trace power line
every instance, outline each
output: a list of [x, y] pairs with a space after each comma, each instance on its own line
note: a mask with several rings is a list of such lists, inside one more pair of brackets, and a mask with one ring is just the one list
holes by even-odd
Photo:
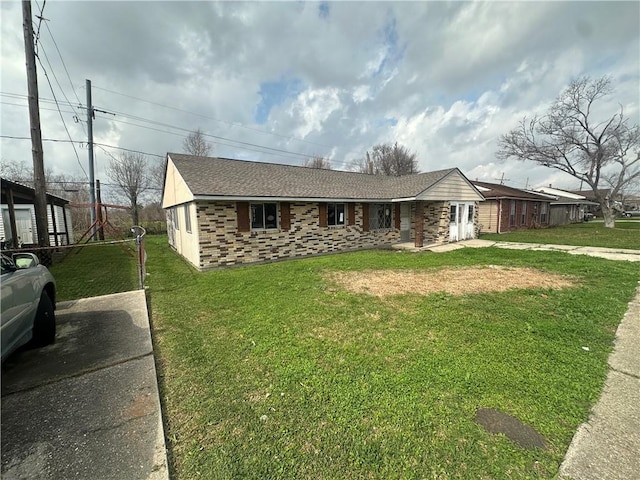
[[[48, 84], [57, 106], [59, 115], [70, 141], [79, 165], [85, 176], [87, 176], [86, 172], [82, 166], [79, 157], [78, 153], [73, 142], [69, 131], [64, 120], [64, 118], [58, 104], [53, 87], [49, 78], [49, 76], [38, 54], [35, 55], [42, 69]], [[45, 49], [42, 48], [43, 53], [45, 54], [45, 58], [51, 68], [51, 65], [48, 61]], [[55, 78], [55, 73], [53, 73], [53, 69], [51, 69], [52, 73]], [[42, 44], [39, 46], [42, 47]]]
[[[270, 150], [275, 152], [293, 155], [305, 158], [313, 158], [314, 155], [288, 151], [288, 150], [281, 149], [238, 140], [234, 140], [229, 138], [211, 134], [203, 133], [203, 136], [247, 146]], [[151, 124], [166, 127], [185, 132], [192, 133], [193, 130], [160, 122], [142, 117], [114, 110], [112, 110], [107, 113], [112, 113]]]
[[[145, 129], [162, 133], [166, 133], [172, 135], [178, 136], [183, 138], [187, 138], [187, 136], [181, 133], [172, 132], [167, 130], [163, 130], [159, 129], [122, 120], [114, 119], [108, 119], [108, 117], [97, 117], [107, 119], [111, 121], [128, 125], [134, 126]], [[283, 155], [282, 153], [278, 153], [261, 150], [245, 146], [244, 149], [247, 150], [252, 151], [269, 155]], [[223, 146], [230, 147], [236, 147], [235, 145], [218, 141], [212, 141], [212, 143]]]
[[[206, 137], [231, 143], [231, 145], [218, 142], [212, 142], [222, 145], [237, 148], [240, 144], [247, 150], [259, 153], [270, 154], [268, 151], [299, 157], [306, 159], [313, 159], [317, 154], [308, 154], [290, 151], [273, 147], [257, 144], [250, 142], [246, 142], [225, 137], [204, 133], [202, 134]], [[129, 118], [143, 122], [185, 132], [192, 133], [191, 129], [181, 127], [160, 122], [124, 112], [113, 110], [108, 111], [104, 108], [104, 113], [114, 114]], [[8, 96], [11, 98], [24, 98], [24, 95], [5, 92], [0, 92], [0, 95]], [[41, 101], [55, 103], [55, 101], [48, 99], [41, 99]], [[73, 107], [73, 105], [69, 102], [66, 104]], [[114, 122], [115, 119], [108, 119]], [[334, 162], [340, 164], [343, 162]]]
[[327, 148], [335, 148], [331, 146], [309, 141], [294, 137], [270, 132], [264, 130], [246, 126], [238, 123], [226, 121], [205, 115], [193, 112], [179, 108], [155, 102], [130, 95], [99, 87], [94, 85], [93, 88], [140, 101], [164, 108], [192, 115], [206, 119], [215, 121], [229, 125], [242, 128], [259, 133], [267, 135], [271, 135], [282, 138]]
[[[94, 145], [109, 148], [147, 155], [156, 157], [164, 159], [166, 155], [161, 155], [153, 153], [116, 146], [111, 145], [102, 143], [98, 143], [94, 142]], [[42, 141], [58, 143], [75, 143], [81, 145], [87, 143], [84, 141], [60, 139], [43, 138]], [[17, 140], [30, 140], [30, 137], [18, 136], [4, 135], [0, 135], [0, 138], [3, 138]]]
[[[0, 101], [1, 106], [2, 105], [15, 106], [26, 108], [28, 108], [28, 105], [23, 104], [19, 104], [7, 102], [4, 102]], [[58, 109], [52, 108], [40, 107], [40, 110], [53, 111], [58, 111]], [[73, 111], [65, 110], [59, 110], [64, 113], [73, 114], [77, 113], [76, 112], [72, 110]]]

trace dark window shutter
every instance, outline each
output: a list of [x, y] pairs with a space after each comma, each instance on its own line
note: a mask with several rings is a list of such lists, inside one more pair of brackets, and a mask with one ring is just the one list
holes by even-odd
[[355, 203], [349, 203], [348, 206], [348, 225], [355, 225]]
[[363, 214], [363, 231], [367, 232], [370, 230], [369, 219], [369, 204], [364, 203], [362, 204]]
[[281, 230], [288, 231], [291, 227], [290, 210], [290, 206], [289, 202], [280, 202], [280, 222]]
[[239, 232], [250, 232], [249, 202], [236, 202], [237, 216], [237, 227]]
[[395, 213], [394, 211], [395, 219], [395, 229], [398, 230], [400, 229], [400, 220], [401, 210], [400, 205], [401, 204], [397, 203], [395, 205]]
[[326, 203], [319, 203], [319, 226], [322, 227], [326, 227], [327, 225], [327, 207]]

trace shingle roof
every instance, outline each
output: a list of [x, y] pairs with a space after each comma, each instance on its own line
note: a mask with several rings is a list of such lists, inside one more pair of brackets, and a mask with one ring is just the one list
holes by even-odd
[[[478, 187], [482, 188], [481, 192], [486, 199], [506, 198], [527, 200], [548, 201], [550, 200], [548, 196], [543, 194], [536, 194], [532, 192], [511, 187], [504, 185], [485, 182], [473, 181], [471, 183]], [[486, 191], [483, 189], [489, 189]]]
[[194, 196], [267, 197], [298, 198], [373, 199], [413, 198], [453, 172], [458, 170], [454, 168], [399, 177], [391, 177], [350, 172], [220, 158], [200, 157], [182, 154], [168, 153], [168, 155], [187, 184]]

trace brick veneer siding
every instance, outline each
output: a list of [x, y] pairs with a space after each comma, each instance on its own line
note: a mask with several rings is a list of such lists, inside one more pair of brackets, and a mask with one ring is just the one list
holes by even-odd
[[236, 202], [209, 201], [197, 203], [197, 215], [199, 232], [200, 270], [233, 265], [299, 257], [311, 255], [390, 245], [400, 240], [400, 231], [395, 229], [364, 231], [362, 227], [363, 217], [363, 204], [355, 203], [355, 225], [340, 227], [319, 227], [319, 203], [301, 202], [290, 202], [290, 230], [238, 232]]
[[[427, 245], [435, 243], [443, 243], [449, 241], [449, 202], [425, 202], [421, 202], [423, 213], [422, 227], [424, 232], [422, 241], [423, 245]], [[416, 216], [417, 202], [412, 202], [410, 211], [411, 225], [411, 239], [416, 239]], [[420, 221], [417, 226], [420, 227]]]
[[[515, 217], [515, 225], [510, 225], [510, 217], [511, 199], [501, 199], [500, 202], [502, 202], [501, 213], [500, 233], [522, 229], [526, 229], [549, 226], [550, 210], [550, 206], [547, 202], [547, 213], [545, 222], [541, 222], [541, 214], [542, 202], [523, 200], [516, 200]], [[521, 222], [523, 204], [526, 203], [525, 224]], [[537, 218], [534, 218], [534, 205], [537, 205]]]

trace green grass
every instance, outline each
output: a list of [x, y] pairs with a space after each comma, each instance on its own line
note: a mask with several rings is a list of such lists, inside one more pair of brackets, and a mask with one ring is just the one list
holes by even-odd
[[[615, 331], [640, 276], [636, 264], [551, 252], [509, 251], [491, 248], [458, 250], [447, 254], [367, 251], [198, 273], [169, 249], [164, 236], [147, 240], [150, 305], [172, 478], [260, 479], [429, 478], [447, 479], [550, 478], [554, 476], [575, 431], [599, 396], [606, 374]], [[538, 266], [546, 271], [573, 276], [580, 285], [562, 290], [536, 289], [454, 296], [442, 293], [427, 296], [403, 295], [385, 299], [347, 292], [325, 280], [324, 273], [343, 270], [393, 269], [436, 270], [443, 267], [491, 265]], [[501, 435], [490, 435], [472, 420], [478, 407], [495, 407], [536, 428], [547, 439], [548, 449], [525, 450]]]
[[57, 288], [57, 301], [63, 301], [135, 290], [138, 286], [135, 250], [135, 246], [129, 243], [122, 245], [110, 245], [75, 247], [60, 263], [54, 263], [50, 270], [56, 280]]
[[570, 245], [634, 249], [640, 249], [640, 222], [634, 221], [617, 221], [615, 228], [605, 228], [601, 222], [590, 222], [542, 229], [522, 230], [500, 234], [481, 234], [478, 238], [489, 240], [513, 242], [538, 243]]

